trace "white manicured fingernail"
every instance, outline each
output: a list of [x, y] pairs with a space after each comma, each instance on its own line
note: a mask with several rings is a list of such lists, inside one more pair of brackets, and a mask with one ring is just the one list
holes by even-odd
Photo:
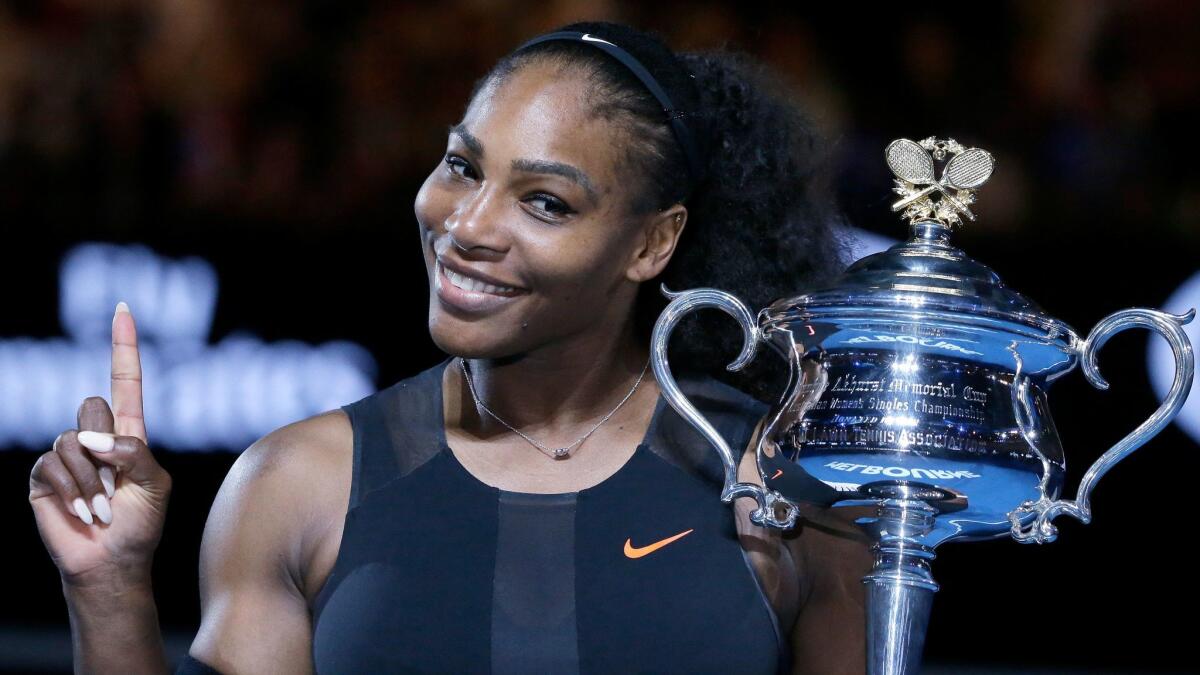
[[115, 492], [115, 479], [112, 467], [108, 466], [104, 466], [99, 468], [99, 476], [105, 490], [107, 496], [110, 500]]
[[115, 313], [126, 312], [130, 312], [128, 305], [123, 301], [119, 301], [116, 307]]
[[104, 494], [97, 493], [92, 500], [93, 509], [101, 521], [106, 524], [112, 523], [112, 512], [108, 501]]
[[109, 452], [113, 449], [115, 440], [112, 435], [93, 431], [79, 431], [77, 437], [80, 443], [92, 451], [104, 453]]
[[93, 517], [82, 497], [76, 497], [73, 501], [73, 507], [77, 515], [87, 524], [91, 525], [93, 522]]

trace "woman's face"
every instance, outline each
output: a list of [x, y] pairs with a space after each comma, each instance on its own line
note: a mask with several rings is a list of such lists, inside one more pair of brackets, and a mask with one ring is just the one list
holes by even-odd
[[434, 342], [446, 353], [473, 358], [498, 358], [526, 353], [557, 343], [602, 346], [608, 337], [627, 327], [639, 283], [659, 274], [669, 258], [686, 215], [681, 205], [640, 217], [627, 213], [631, 188], [618, 157], [625, 137], [608, 120], [590, 118], [584, 98], [586, 81], [574, 71], [535, 61], [524, 65], [500, 83], [483, 87], [448, 137], [446, 155], [425, 181], [414, 203], [430, 285], [429, 326]]

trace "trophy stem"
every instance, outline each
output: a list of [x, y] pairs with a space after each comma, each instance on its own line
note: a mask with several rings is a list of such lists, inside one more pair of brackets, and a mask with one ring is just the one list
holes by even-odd
[[[876, 517], [860, 522], [879, 539], [874, 546], [875, 558], [871, 573], [862, 579], [866, 588], [867, 672], [871, 675], [911, 675], [919, 671], [933, 596], [939, 587], [930, 573], [930, 562], [935, 556], [933, 549], [917, 540], [933, 528], [938, 509], [926, 501], [916, 498], [920, 491], [913, 491], [911, 486], [896, 486], [894, 493], [902, 497], [878, 499]], [[874, 484], [874, 492], [886, 491], [884, 485]]]
[[927, 244], [948, 246], [952, 229], [950, 226], [935, 220], [921, 220], [913, 223], [910, 227], [910, 233], [912, 240]]

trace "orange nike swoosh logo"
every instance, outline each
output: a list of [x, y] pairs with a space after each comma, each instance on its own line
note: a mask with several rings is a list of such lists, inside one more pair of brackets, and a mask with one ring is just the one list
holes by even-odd
[[777, 469], [776, 474], [772, 475], [770, 479], [773, 480], [779, 477], [783, 473], [782, 469]]
[[627, 539], [624, 545], [624, 554], [629, 558], [634, 559], [642, 557], [651, 553], [685, 536], [693, 531], [693, 529], [689, 529], [680, 533], [645, 546], [636, 548], [632, 546], [631, 539]]

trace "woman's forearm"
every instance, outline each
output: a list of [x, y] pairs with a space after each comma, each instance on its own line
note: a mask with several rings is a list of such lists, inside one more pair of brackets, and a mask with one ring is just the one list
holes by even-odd
[[63, 581], [63, 590], [69, 614], [73, 646], [74, 672], [78, 674], [140, 673], [166, 675], [169, 670], [162, 639], [149, 573], [130, 579], [118, 579], [82, 584]]

